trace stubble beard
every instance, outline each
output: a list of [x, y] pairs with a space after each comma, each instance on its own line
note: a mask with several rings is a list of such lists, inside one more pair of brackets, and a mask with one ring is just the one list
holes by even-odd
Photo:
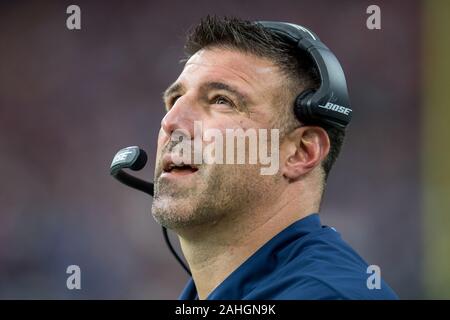
[[199, 226], [211, 226], [218, 223], [223, 218], [239, 221], [239, 215], [242, 211], [250, 210], [251, 206], [261, 202], [264, 192], [258, 166], [252, 165], [215, 165], [204, 165], [196, 172], [195, 183], [191, 186], [177, 186], [174, 182], [159, 178], [160, 167], [156, 170], [158, 178], [155, 184], [155, 194], [152, 206], [152, 215], [157, 222], [165, 227], [176, 231]]

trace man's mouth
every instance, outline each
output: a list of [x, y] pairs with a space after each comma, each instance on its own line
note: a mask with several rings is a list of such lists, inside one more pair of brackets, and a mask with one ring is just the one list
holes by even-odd
[[173, 165], [168, 168], [163, 170], [163, 171], [167, 173], [182, 174], [189, 174], [198, 171], [198, 168], [193, 167], [189, 165], [183, 165], [177, 166], [179, 165]]
[[177, 163], [173, 162], [172, 158], [169, 154], [168, 156], [164, 156], [163, 161], [163, 171], [162, 176], [177, 176], [193, 174], [199, 170], [199, 168], [193, 165], [189, 164], [181, 163]]

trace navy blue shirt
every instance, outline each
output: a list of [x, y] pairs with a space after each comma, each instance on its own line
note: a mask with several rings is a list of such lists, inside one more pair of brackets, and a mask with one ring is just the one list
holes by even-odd
[[[339, 233], [333, 228], [322, 226], [318, 214], [312, 214], [292, 224], [274, 237], [259, 249], [234, 271], [210, 293], [207, 299], [212, 300], [220, 299], [239, 300], [245, 299], [258, 300], [284, 299], [288, 300], [299, 299], [395, 299], [399, 298], [382, 279], [380, 288], [368, 289], [367, 280], [373, 273], [367, 273], [368, 264], [346, 243], [342, 239]], [[191, 278], [178, 299], [185, 300], [198, 299], [195, 284]]]

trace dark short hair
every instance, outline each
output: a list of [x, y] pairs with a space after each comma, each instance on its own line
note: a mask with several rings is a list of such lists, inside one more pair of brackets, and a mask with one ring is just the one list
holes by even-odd
[[[294, 47], [286, 42], [275, 33], [253, 22], [236, 18], [219, 18], [215, 16], [208, 16], [189, 31], [185, 46], [185, 51], [188, 58], [203, 48], [222, 47], [241, 51], [272, 60], [288, 78], [292, 80], [293, 97], [308, 89], [317, 89], [320, 85], [320, 77], [316, 67], [310, 56], [304, 52], [300, 52]], [[319, 123], [303, 123], [307, 125], [317, 125], [325, 128], [330, 140], [330, 149], [329, 153], [322, 163], [325, 181], [340, 152], [345, 135], [345, 131], [327, 126]], [[291, 131], [300, 125], [294, 114], [292, 105], [288, 114], [279, 115], [283, 120], [279, 122], [285, 131]]]

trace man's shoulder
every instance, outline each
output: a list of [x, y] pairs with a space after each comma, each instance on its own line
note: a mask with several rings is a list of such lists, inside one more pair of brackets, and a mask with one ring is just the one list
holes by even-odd
[[273, 299], [397, 299], [396, 293], [380, 278], [380, 289], [369, 289], [373, 286], [368, 286], [368, 279], [371, 274], [367, 272], [368, 265], [355, 250], [350, 247], [333, 228], [322, 227], [322, 229], [311, 233], [293, 242], [281, 252], [284, 263], [278, 266], [260, 287], [262, 293], [264, 285], [267, 289], [266, 293], [271, 295]]
[[290, 283], [273, 295], [271, 299], [288, 300], [387, 300], [398, 299], [398, 297], [384, 281], [379, 289], [374, 288], [370, 290], [366, 283], [366, 279], [359, 278], [353, 279], [343, 279], [343, 281], [335, 281], [328, 278], [319, 278], [306, 275], [291, 280]]

